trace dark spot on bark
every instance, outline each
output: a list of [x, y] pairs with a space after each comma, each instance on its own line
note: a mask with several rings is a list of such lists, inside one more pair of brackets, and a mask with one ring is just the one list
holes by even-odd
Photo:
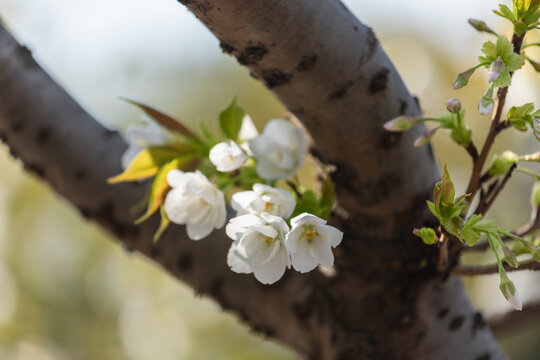
[[36, 140], [39, 145], [42, 145], [46, 143], [50, 138], [51, 133], [49, 128], [43, 127], [44, 128], [40, 128], [36, 136]]
[[308, 298], [308, 301], [294, 304], [292, 307], [292, 309], [298, 320], [303, 323], [312, 315], [313, 310], [311, 304], [311, 303]]
[[237, 58], [239, 63], [243, 65], [253, 65], [258, 63], [268, 52], [268, 50], [264, 44], [258, 43], [258, 44], [249, 46], [244, 49]]
[[367, 33], [367, 43], [368, 47], [369, 57], [373, 56], [377, 46], [378, 42], [378, 40], [375, 33], [371, 27], [369, 27]]
[[298, 117], [299, 116], [304, 114], [305, 112], [303, 108], [299, 108], [295, 109], [291, 109], [290, 111]]
[[83, 180], [86, 176], [86, 171], [83, 169], [77, 169], [73, 174], [73, 180], [77, 182]]
[[89, 219], [91, 214], [91, 210], [87, 208], [83, 207], [80, 207], [79, 210], [80, 213], [83, 218], [88, 219]]
[[13, 122], [13, 121], [9, 123], [10, 125], [11, 130], [15, 133], [20, 133], [24, 129], [24, 125], [22, 122], [18, 121]]
[[257, 80], [261, 79], [260, 78], [257, 74], [252, 71], [250, 71], [249, 74], [251, 77]]
[[191, 8], [191, 9], [198, 10], [204, 15], [213, 8], [213, 5], [207, 1], [186, 0], [178, 0], [180, 3]]
[[287, 74], [276, 68], [272, 68], [274, 69], [269, 69], [263, 70], [261, 75], [265, 84], [269, 89], [289, 83], [293, 77], [292, 74]]
[[401, 99], [400, 102], [400, 107], [399, 111], [401, 115], [404, 115], [406, 111], [408, 106], [408, 102], [405, 100]]
[[218, 277], [214, 279], [213, 279], [208, 290], [208, 292], [213, 298], [218, 300], [223, 308], [228, 308], [224, 301], [223, 290], [223, 288], [224, 280]]
[[150, 246], [149, 253], [150, 257], [155, 258], [159, 257], [162, 253], [162, 251], [158, 244], [153, 244]]
[[425, 331], [418, 331], [418, 332], [416, 336], [418, 340], [420, 340], [425, 337], [426, 333]]
[[398, 144], [404, 133], [400, 132], [394, 132], [386, 131], [382, 133], [381, 138], [381, 147], [385, 149], [389, 149], [393, 147], [397, 144]]
[[254, 324], [252, 327], [254, 331], [258, 333], [268, 337], [272, 337], [276, 334], [275, 330], [270, 327], [266, 325], [258, 324]]
[[38, 66], [34, 59], [32, 55], [32, 52], [27, 47], [23, 46], [19, 46], [17, 50], [19, 60], [22, 60], [22, 64], [27, 68], [34, 68], [38, 67]]
[[177, 262], [177, 266], [179, 270], [184, 271], [188, 271], [192, 268], [193, 264], [193, 259], [191, 255], [189, 254], [182, 254], [178, 257]]
[[385, 90], [387, 86], [388, 80], [389, 69], [385, 68], [384, 68], [375, 73], [375, 74], [371, 79], [368, 89], [369, 94], [374, 94], [381, 91]]
[[354, 25], [356, 26], [353, 26], [354, 31], [357, 32], [358, 30], [358, 26]]
[[19, 154], [14, 148], [10, 147], [9, 148], [9, 153], [11, 157], [15, 159], [19, 159]]
[[421, 109], [420, 105], [420, 101], [418, 97], [416, 96], [413, 97], [413, 98], [418, 109], [419, 110]]
[[456, 331], [462, 326], [465, 319], [463, 316], [457, 316], [453, 318], [452, 319], [450, 322], [449, 327], [450, 332], [451, 331]]
[[442, 319], [449, 313], [449, 308], [447, 307], [440, 309], [438, 313], [437, 314], [437, 318]]
[[231, 45], [222, 41], [219, 45], [223, 52], [227, 54], [232, 54], [236, 49]]
[[473, 316], [472, 326], [471, 328], [473, 337], [475, 334], [476, 336], [476, 332], [485, 328], [487, 324], [486, 324], [485, 320], [480, 312], [476, 312]]
[[41, 178], [44, 178], [45, 174], [45, 169], [40, 165], [32, 163], [25, 163], [24, 166], [25, 170]]
[[326, 159], [324, 155], [320, 149], [314, 146], [309, 147], [309, 151], [313, 157], [317, 158], [318, 159], [323, 163], [327, 163], [328, 162], [324, 160]]
[[348, 81], [342, 85], [336, 90], [329, 95], [328, 99], [331, 100], [335, 100], [340, 99], [344, 97], [351, 86], [352, 86], [353, 82], [354, 81]]
[[104, 137], [107, 139], [108, 139], [116, 135], [117, 133], [114, 131], [108, 129], [104, 129], [103, 132]]
[[477, 357], [475, 360], [489, 360], [491, 359], [491, 355], [488, 353], [486, 353], [482, 355]]
[[304, 55], [296, 67], [296, 70], [300, 72], [305, 71], [307, 71], [313, 69], [316, 64], [318, 59], [318, 55], [316, 54], [311, 54], [307, 55]]
[[8, 138], [7, 134], [3, 133], [0, 133], [0, 142], [2, 142], [6, 144], [8, 143]]

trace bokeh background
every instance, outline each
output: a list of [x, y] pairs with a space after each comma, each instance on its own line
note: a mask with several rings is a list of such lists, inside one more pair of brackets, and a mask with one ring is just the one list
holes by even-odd
[[[296, 359], [291, 352], [254, 334], [231, 315], [226, 314], [211, 300], [196, 296], [191, 289], [169, 277], [153, 264], [140, 256], [126, 253], [98, 228], [80, 218], [71, 206], [51, 192], [49, 188], [21, 170], [20, 163], [11, 159], [5, 146], [0, 146], [0, 359], [17, 360], [113, 359], [140, 360], [197, 359]], [[19, 41], [29, 47], [40, 63], [91, 113], [109, 128], [122, 130], [141, 119], [138, 111], [117, 98], [122, 96], [150, 104], [185, 121], [213, 120], [235, 95], [260, 127], [270, 118], [280, 116], [285, 110], [269, 91], [249, 76], [248, 71], [220, 51], [217, 40], [182, 6], [173, 0], [0, 0], [0, 16]], [[347, 0], [346, 4], [362, 21], [372, 27], [413, 93], [417, 95], [426, 114], [435, 115], [443, 111], [446, 99], [457, 95], [465, 105], [475, 141], [480, 144], [488, 128], [488, 119], [477, 114], [476, 103], [487, 85], [487, 72], [478, 70], [468, 87], [457, 92], [450, 89], [456, 74], [475, 64], [481, 44], [489, 36], [475, 32], [466, 22], [468, 17], [485, 19], [497, 31], [508, 33], [512, 30], [491, 12], [498, 2], [491, 0], [430, 1], [426, 0], [386, 0], [372, 1]], [[532, 180], [517, 173], [489, 215], [510, 228], [523, 224], [530, 216], [529, 196]], [[474, 302], [488, 317], [511, 309], [498, 290], [498, 277], [492, 276], [466, 281]], [[540, 359], [540, 328], [528, 327], [522, 330], [503, 333], [500, 339], [506, 351], [515, 359]], [[465, 154], [439, 133], [435, 148], [440, 164], [447, 164], [459, 189], [463, 192], [471, 163]], [[540, 76], [527, 66], [517, 73], [509, 97], [509, 103], [532, 101], [538, 103]], [[495, 149], [500, 152], [510, 145], [520, 153], [538, 151], [539, 145], [531, 135], [507, 131]], [[529, 273], [512, 273], [524, 303], [539, 298], [539, 276]], [[470, 262], [493, 262], [490, 256], [465, 259]], [[530, 51], [529, 55], [540, 57], [540, 52]]]

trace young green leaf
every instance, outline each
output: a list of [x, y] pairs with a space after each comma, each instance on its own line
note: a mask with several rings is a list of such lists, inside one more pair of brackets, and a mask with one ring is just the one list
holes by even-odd
[[327, 219], [330, 215], [334, 204], [335, 198], [335, 185], [332, 180], [330, 176], [327, 175], [322, 185], [321, 191], [321, 195], [319, 204], [320, 208], [320, 218]]
[[432, 228], [428, 228], [424, 227], [420, 229], [415, 229], [413, 230], [413, 234], [421, 238], [425, 244], [430, 245], [435, 243], [437, 239], [437, 237], [435, 232]]
[[242, 121], [245, 115], [244, 109], [236, 104], [236, 96], [229, 106], [224, 110], [220, 113], [219, 118], [220, 125], [222, 130], [226, 137], [232, 140], [236, 140], [239, 132], [242, 125]]

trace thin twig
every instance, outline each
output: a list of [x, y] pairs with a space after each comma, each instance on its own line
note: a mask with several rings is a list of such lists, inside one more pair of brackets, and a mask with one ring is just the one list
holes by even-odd
[[487, 193], [485, 197], [489, 197], [484, 201], [486, 202], [481, 203], [476, 211], [478, 213], [484, 215], [488, 212], [490, 208], [510, 178], [517, 165], [514, 163], [507, 172], [505, 176], [498, 186], [492, 191]]
[[465, 148], [471, 157], [474, 163], [477, 160], [479, 156], [477, 148], [473, 141], [471, 140], [468, 145], [466, 148], [465, 146]]
[[448, 266], [448, 237], [444, 231], [441, 231], [441, 234], [439, 240], [439, 254], [438, 269], [441, 273], [442, 272], [446, 270]]
[[491, 329], [497, 337], [506, 334], [511, 334], [518, 329], [523, 329], [528, 326], [537, 324], [540, 319], [540, 299], [537, 299], [530, 303], [525, 303], [522, 311], [511, 311], [488, 319], [488, 323]]
[[[498, 264], [489, 264], [491, 265], [473, 266], [461, 266], [455, 267], [452, 271], [454, 274], [464, 276], [471, 276], [486, 275], [498, 273]], [[533, 270], [535, 271], [540, 270], [540, 263], [532, 260], [520, 264], [518, 268], [514, 268], [503, 262], [504, 269], [509, 272], [527, 270]]]

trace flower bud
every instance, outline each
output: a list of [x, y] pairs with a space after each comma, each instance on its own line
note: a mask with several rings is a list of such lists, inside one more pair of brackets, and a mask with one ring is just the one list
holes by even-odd
[[481, 115], [489, 115], [492, 111], [494, 106], [493, 93], [493, 88], [490, 86], [486, 91], [483, 96], [478, 102], [478, 109]]
[[474, 19], [468, 19], [468, 23], [479, 32], [485, 32], [497, 35], [496, 34], [491, 28], [489, 28], [485, 22], [485, 21]]
[[477, 68], [471, 68], [457, 75], [456, 79], [453, 85], [453, 89], [457, 90], [463, 87], [468, 84], [469, 79], [476, 69]]
[[504, 151], [502, 154], [494, 156], [491, 167], [490, 166], [489, 173], [492, 175], [501, 175], [506, 174], [511, 167], [518, 161], [518, 155], [510, 151]]
[[500, 77], [504, 72], [506, 69], [506, 67], [504, 63], [500, 57], [491, 63], [488, 76], [488, 82], [490, 83], [494, 81]]
[[507, 278], [506, 280], [500, 282], [500, 289], [503, 294], [508, 301], [512, 306], [515, 310], [521, 311], [522, 309], [522, 304], [518, 293], [513, 283]]
[[503, 249], [504, 255], [503, 260], [509, 265], [514, 268], [518, 268], [519, 264], [515, 254], [506, 246], [505, 245]]
[[457, 113], [461, 110], [462, 106], [461, 102], [456, 98], [450, 98], [446, 103], [447, 110], [452, 113]]
[[438, 128], [434, 128], [434, 129], [426, 131], [419, 137], [415, 140], [414, 145], [415, 147], [419, 147], [429, 143], [432, 137], [435, 133], [437, 129]]
[[393, 119], [389, 121], [384, 124], [384, 128], [389, 131], [393, 131], [397, 132], [401, 131], [405, 131], [409, 129], [421, 121], [421, 118], [417, 117], [405, 116], [400, 116], [398, 117]]

